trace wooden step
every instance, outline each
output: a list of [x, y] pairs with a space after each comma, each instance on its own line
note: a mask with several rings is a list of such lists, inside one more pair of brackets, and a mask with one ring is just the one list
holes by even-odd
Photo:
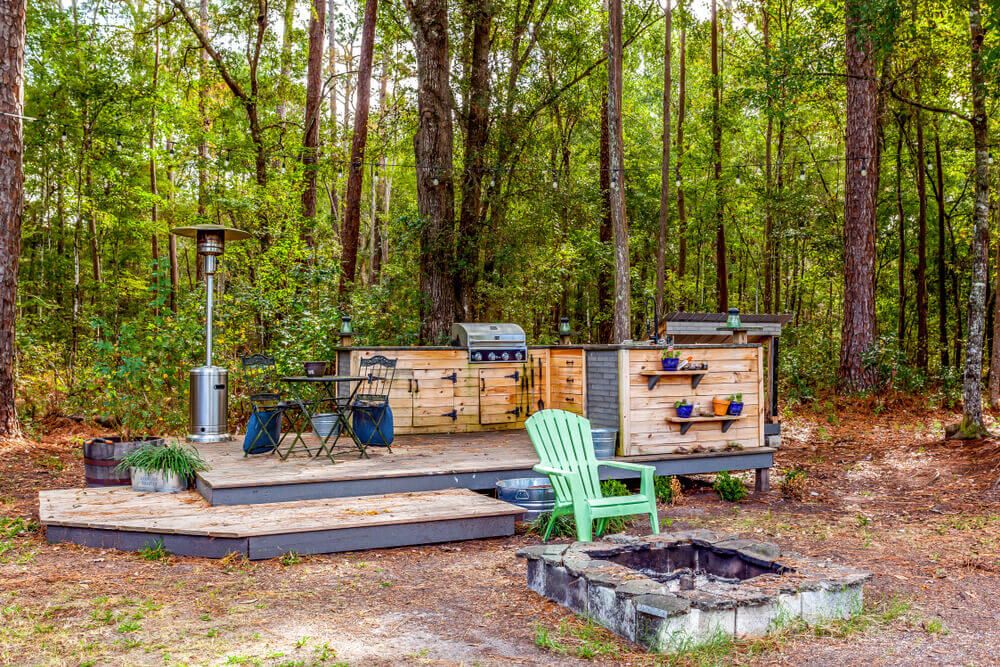
[[70, 542], [87, 546], [135, 551], [162, 541], [165, 550], [176, 555], [220, 558], [234, 552], [256, 559], [273, 558], [289, 552], [312, 554], [403, 546], [512, 535], [516, 518], [524, 511], [520, 508], [465, 489], [456, 489], [249, 505], [211, 506], [195, 492], [176, 494], [137, 493], [128, 488], [92, 488], [43, 491], [39, 493], [39, 516], [50, 542]]

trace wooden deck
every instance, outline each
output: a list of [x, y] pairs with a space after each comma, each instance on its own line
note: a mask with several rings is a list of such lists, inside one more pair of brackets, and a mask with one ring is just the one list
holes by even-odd
[[512, 535], [516, 518], [523, 510], [468, 490], [456, 489], [428, 492], [303, 501], [249, 506], [212, 507], [194, 491], [180, 494], [138, 493], [126, 488], [41, 491], [39, 498], [40, 519], [50, 542], [70, 542], [95, 547], [139, 550], [160, 540], [169, 552], [179, 555], [221, 557], [236, 551], [252, 559], [272, 558], [291, 551], [301, 554], [326, 553]]
[[[291, 458], [283, 462], [274, 455], [243, 457], [240, 440], [199, 446], [199, 450], [212, 468], [198, 475], [197, 489], [211, 505], [237, 505], [461, 488], [491, 491], [498, 480], [536, 475], [530, 469], [539, 461], [524, 430], [474, 433], [398, 436], [391, 453], [379, 448], [369, 448], [371, 458], [363, 459], [353, 450], [341, 449], [334, 464], [324, 459]], [[754, 448], [745, 450], [705, 452], [696, 454], [657, 454], [629, 457], [625, 460], [654, 465], [660, 475], [709, 473], [727, 470], [767, 469], [773, 464], [773, 448]], [[604, 468], [601, 476], [623, 478], [635, 476], [627, 471]]]

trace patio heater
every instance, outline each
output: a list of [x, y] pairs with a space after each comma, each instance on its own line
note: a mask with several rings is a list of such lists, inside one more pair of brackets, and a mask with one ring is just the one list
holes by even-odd
[[189, 433], [187, 437], [188, 442], [204, 443], [219, 442], [229, 440], [228, 425], [228, 369], [213, 365], [213, 332], [214, 276], [217, 269], [218, 257], [223, 254], [226, 242], [249, 238], [250, 234], [244, 231], [213, 224], [212, 223], [171, 229], [172, 234], [196, 239], [198, 256], [202, 257], [206, 282], [205, 365], [190, 370], [189, 420]]

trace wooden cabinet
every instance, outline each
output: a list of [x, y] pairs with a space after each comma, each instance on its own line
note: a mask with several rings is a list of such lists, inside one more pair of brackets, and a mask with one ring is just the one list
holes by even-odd
[[550, 407], [580, 414], [584, 414], [585, 375], [583, 350], [577, 349], [569, 350], [551, 350], [550, 355]]
[[446, 427], [456, 424], [460, 415], [467, 414], [468, 408], [466, 399], [460, 396], [459, 387], [467, 384], [468, 376], [464, 368], [453, 367], [442, 369], [413, 369], [412, 404], [412, 425], [416, 427], [437, 426]]
[[523, 421], [527, 407], [525, 402], [527, 386], [524, 364], [514, 368], [506, 365], [502, 367], [478, 367], [479, 389], [479, 420], [481, 424], [499, 424]]

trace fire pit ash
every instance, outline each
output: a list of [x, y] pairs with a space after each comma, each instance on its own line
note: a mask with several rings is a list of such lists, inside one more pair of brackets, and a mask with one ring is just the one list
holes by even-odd
[[529, 588], [653, 650], [668, 651], [715, 639], [719, 634], [740, 637], [762, 636], [777, 626], [799, 617], [809, 622], [849, 617], [861, 610], [864, 584], [870, 573], [793, 554], [782, 554], [777, 545], [699, 530], [643, 537], [613, 536], [605, 542], [529, 546], [517, 553], [528, 561], [527, 580]]

